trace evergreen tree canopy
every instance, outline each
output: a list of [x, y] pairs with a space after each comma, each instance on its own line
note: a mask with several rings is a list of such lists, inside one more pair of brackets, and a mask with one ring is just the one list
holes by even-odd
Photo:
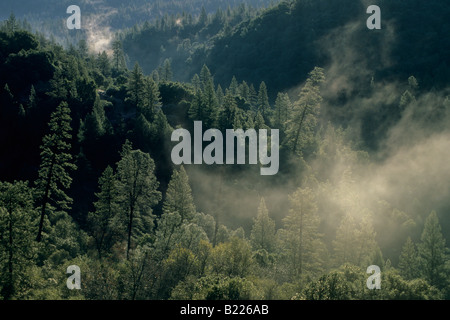
[[50, 132], [43, 139], [41, 147], [41, 162], [39, 172], [39, 177], [36, 183], [36, 193], [37, 201], [40, 206], [40, 216], [39, 229], [37, 235], [37, 242], [41, 241], [45, 216], [48, 214], [46, 210], [51, 210], [51, 205], [56, 205], [59, 209], [68, 210], [72, 200], [64, 191], [70, 187], [72, 180], [68, 171], [76, 169], [76, 165], [72, 163], [72, 156], [70, 152], [71, 126], [70, 110], [66, 102], [61, 102], [51, 116], [49, 126]]

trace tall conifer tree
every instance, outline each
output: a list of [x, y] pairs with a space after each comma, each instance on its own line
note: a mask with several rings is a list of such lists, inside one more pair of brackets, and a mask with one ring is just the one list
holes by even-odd
[[76, 170], [76, 166], [72, 161], [70, 140], [72, 136], [70, 132], [71, 128], [70, 124], [71, 120], [70, 114], [70, 110], [66, 102], [62, 102], [58, 106], [56, 110], [51, 114], [51, 118], [49, 123], [50, 133], [44, 136], [41, 148], [41, 162], [36, 185], [37, 202], [40, 206], [40, 219], [36, 241], [41, 242], [44, 223], [44, 219], [47, 214], [51, 204], [56, 204], [60, 209], [69, 210], [72, 199], [63, 191], [70, 187], [72, 180], [69, 174], [69, 170]]

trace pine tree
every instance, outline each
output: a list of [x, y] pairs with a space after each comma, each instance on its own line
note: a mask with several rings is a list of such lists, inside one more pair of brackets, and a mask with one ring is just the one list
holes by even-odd
[[193, 120], [202, 120], [202, 115], [203, 107], [202, 109], [203, 104], [202, 93], [201, 89], [197, 89], [199, 90], [196, 90], [190, 106], [188, 112], [189, 117]]
[[199, 245], [201, 241], [205, 241], [209, 238], [202, 227], [197, 224], [195, 218], [200, 216], [197, 214], [187, 174], [183, 166], [174, 170], [167, 189], [162, 209], [163, 213], [157, 222], [156, 237], [154, 245], [156, 257], [157, 261], [161, 261], [169, 255], [170, 251], [177, 250], [176, 248], [185, 248], [190, 250], [195, 253], [198, 253]]
[[181, 218], [181, 223], [186, 220], [190, 221], [194, 216], [196, 211], [192, 195], [191, 187], [190, 187], [187, 173], [182, 165], [178, 170], [174, 170], [170, 181], [168, 186], [165, 199], [163, 205], [163, 213], [167, 214], [171, 212], [175, 212], [179, 214]]
[[322, 98], [320, 95], [319, 85], [324, 81], [325, 77], [322, 68], [315, 67], [310, 73], [306, 83], [299, 94], [299, 99], [294, 104], [291, 117], [287, 124], [287, 134], [288, 144], [294, 154], [301, 152], [301, 148], [306, 140], [311, 139], [312, 131], [316, 124]]
[[224, 100], [223, 105], [219, 112], [218, 119], [218, 127], [223, 133], [227, 129], [233, 128], [233, 125], [235, 121], [235, 119], [238, 115], [238, 110], [235, 99], [231, 94], [229, 90], [224, 98]]
[[157, 84], [154, 80], [150, 78], [145, 78], [145, 88], [146, 90], [144, 106], [145, 105], [144, 111], [143, 109], [142, 112], [147, 119], [147, 120], [152, 121], [154, 116], [161, 106], [161, 100], [159, 88]]
[[79, 131], [77, 135], [80, 142], [87, 141], [91, 142], [99, 140], [98, 138], [108, 133], [112, 130], [111, 125], [106, 117], [104, 108], [100, 99], [97, 98], [93, 106], [92, 112], [86, 115], [85, 121], [80, 120], [80, 124]]
[[248, 103], [249, 103], [250, 95], [250, 89], [246, 81], [243, 81], [239, 88], [239, 93], [242, 98]]
[[337, 267], [346, 263], [353, 264], [357, 266], [363, 266], [368, 264], [366, 263], [372, 264], [379, 250], [379, 249], [375, 240], [375, 232], [374, 232], [371, 220], [367, 214], [357, 220], [351, 213], [347, 213], [343, 218], [336, 232], [336, 239], [332, 241], [333, 249], [333, 255], [334, 265]]
[[[73, 97], [73, 95], [76, 95], [75, 81], [71, 81], [67, 73], [72, 73], [64, 71], [62, 68], [57, 68], [53, 75], [53, 77], [50, 81], [51, 90], [47, 94], [55, 99], [63, 100], [67, 100]], [[68, 68], [74, 68], [70, 63]]]
[[155, 71], [152, 71], [151, 76], [150, 76], [153, 81], [158, 84], [160, 80], [159, 72], [157, 70], [153, 70]]
[[14, 95], [13, 94], [10, 89], [8, 84], [6, 83], [4, 87], [4, 91], [6, 100], [5, 102], [7, 106], [12, 107], [15, 103]]
[[223, 105], [224, 99], [225, 96], [222, 88], [220, 84], [217, 87], [216, 94], [219, 107], [221, 107]]
[[362, 212], [362, 217], [360, 221], [358, 231], [356, 235], [357, 245], [357, 259], [355, 264], [363, 266], [368, 265], [374, 264], [374, 260], [377, 258], [377, 254], [381, 251], [380, 250], [376, 241], [376, 233], [374, 230], [372, 220], [369, 213]]
[[408, 237], [402, 249], [399, 259], [398, 267], [402, 275], [405, 279], [409, 280], [413, 279], [417, 277], [418, 263], [417, 251], [413, 242], [411, 238]]
[[33, 85], [31, 85], [30, 93], [28, 101], [28, 105], [27, 105], [29, 110], [30, 110], [34, 109], [37, 105], [37, 97], [35, 89]]
[[267, 90], [267, 87], [264, 81], [262, 81], [259, 88], [257, 100], [257, 111], [261, 113], [261, 114], [265, 120], [269, 118], [268, 117], [270, 112], [270, 107]]
[[400, 102], [399, 107], [401, 111], [405, 109], [409, 104], [415, 102], [416, 99], [415, 98], [408, 89], [402, 95], [400, 99]]
[[268, 127], [265, 123], [265, 121], [263, 115], [258, 111], [256, 114], [254, 122], [254, 129], [258, 130], [263, 129], [268, 129]]
[[215, 126], [219, 106], [212, 78], [206, 83], [205, 88], [203, 92], [202, 98], [203, 102], [203, 108], [202, 113], [203, 115], [202, 120], [206, 128], [211, 128]]
[[418, 255], [420, 260], [422, 276], [431, 284], [439, 288], [445, 285], [445, 265], [448, 260], [448, 249], [445, 245], [445, 239], [441, 232], [441, 227], [436, 212], [432, 211], [428, 217], [427, 217], [421, 237], [421, 241], [418, 245]]
[[162, 79], [162, 80], [167, 82], [172, 81], [173, 75], [171, 64], [171, 62], [169, 59], [165, 59], [163, 66], [162, 72], [162, 76], [159, 77]]
[[415, 94], [417, 91], [419, 87], [419, 85], [417, 80], [414, 76], [410, 76], [408, 79], [408, 85], [413, 94]]
[[194, 97], [193, 101], [189, 110], [189, 116], [194, 120], [202, 121], [204, 127], [208, 128], [212, 128], [216, 123], [219, 110], [219, 105], [215, 90], [213, 81], [211, 77], [206, 76], [205, 79], [206, 83], [205, 84], [201, 78], [201, 84], [204, 88], [196, 91]]
[[125, 100], [130, 102], [140, 110], [144, 107], [145, 103], [145, 85], [144, 76], [140, 67], [138, 63], [136, 62], [130, 76], [128, 80], [127, 89], [127, 96], [128, 96]]
[[257, 217], [253, 219], [253, 226], [251, 232], [250, 239], [252, 246], [255, 251], [261, 249], [265, 250], [269, 253], [273, 252], [275, 248], [276, 240], [275, 221], [269, 217], [267, 208], [265, 202], [264, 198], [261, 198], [260, 204], [258, 208], [258, 212]]
[[28, 183], [20, 181], [15, 183], [4, 182], [0, 182], [0, 294], [5, 301], [17, 297], [22, 286], [27, 283], [27, 269], [31, 263], [33, 256], [33, 247], [34, 249], [32, 230], [33, 226], [34, 214], [32, 190], [28, 187]]
[[353, 248], [356, 235], [357, 227], [356, 221], [350, 214], [346, 214], [342, 220], [336, 232], [336, 239], [332, 241], [334, 252], [334, 265], [339, 266], [349, 262], [352, 262], [356, 260]]
[[233, 96], [239, 95], [238, 94], [238, 90], [239, 86], [237, 80], [235, 76], [233, 76], [228, 89], [230, 89], [229, 90]]
[[192, 79], [191, 82], [194, 88], [195, 92], [196, 92], [201, 89], [201, 81], [199, 76], [197, 75], [199, 74], [195, 74]]
[[123, 208], [126, 213], [127, 225], [127, 246], [126, 255], [128, 260], [130, 250], [132, 246], [132, 237], [134, 229], [138, 233], [145, 233], [143, 227], [147, 226], [147, 231], [151, 229], [153, 223], [152, 208], [161, 200], [161, 193], [157, 190], [159, 183], [154, 175], [155, 167], [154, 161], [148, 154], [138, 150], [132, 150], [130, 142], [126, 142], [123, 147], [120, 160], [117, 165], [117, 174], [116, 172], [118, 196]]
[[101, 51], [103, 52], [98, 54], [96, 62], [97, 66], [101, 72], [105, 77], [107, 77], [111, 76], [111, 65], [107, 54], [105, 51]]
[[109, 251], [117, 240], [121, 232], [122, 227], [119, 215], [119, 209], [117, 201], [117, 190], [114, 172], [112, 168], [108, 166], [99, 179], [99, 192], [95, 194], [98, 200], [94, 203], [95, 211], [88, 214], [88, 220], [90, 227], [90, 232], [95, 241], [97, 251], [100, 260], [107, 251]]
[[206, 88], [209, 84], [214, 82], [213, 78], [209, 69], [206, 65], [203, 65], [202, 69], [201, 70], [199, 78], [200, 80], [201, 85], [201, 89], [205, 92]]
[[123, 50], [122, 43], [120, 40], [116, 40], [112, 42], [113, 58], [113, 67], [116, 71], [120, 71], [126, 68], [125, 58], [124, 55]]
[[320, 221], [318, 214], [317, 200], [312, 190], [308, 188], [304, 189], [300, 188], [289, 196], [290, 205], [289, 214], [283, 220], [284, 227], [281, 231], [280, 236], [285, 250], [289, 268], [294, 278], [299, 276], [307, 272], [319, 271], [322, 261], [321, 254], [324, 248], [318, 229]]
[[62, 102], [58, 106], [56, 110], [51, 114], [51, 118], [49, 123], [50, 133], [44, 136], [41, 148], [41, 162], [36, 183], [36, 188], [37, 202], [40, 206], [40, 217], [38, 233], [36, 238], [38, 242], [41, 242], [44, 223], [44, 219], [47, 214], [51, 203], [55, 204], [61, 209], [68, 210], [72, 200], [64, 191], [70, 187], [72, 180], [69, 174], [69, 170], [76, 170], [76, 165], [72, 163], [72, 156], [70, 153], [71, 144], [68, 142], [72, 137], [70, 133], [71, 129], [70, 125], [71, 119], [70, 114], [70, 110], [66, 102]]
[[156, 113], [153, 121], [151, 124], [151, 135], [150, 140], [152, 145], [164, 146], [167, 140], [168, 141], [173, 130], [170, 125], [164, 112], [160, 108]]
[[206, 26], [206, 25], [208, 21], [208, 17], [205, 9], [204, 6], [202, 6], [200, 15], [198, 19], [198, 25], [202, 27]]
[[6, 32], [10, 35], [11, 35], [18, 30], [19, 26], [19, 25], [14, 13], [11, 13], [9, 17], [6, 21]]
[[80, 39], [78, 43], [78, 50], [77, 50], [79, 54], [82, 58], [86, 58], [88, 55], [89, 49], [87, 43], [88, 42], [84, 39]]
[[275, 108], [273, 116], [273, 121], [272, 121], [275, 128], [278, 128], [283, 131], [285, 130], [286, 123], [287, 123], [290, 117], [291, 106], [291, 102], [287, 93], [283, 93], [279, 92], [277, 96], [275, 103]]
[[249, 101], [248, 101], [252, 109], [255, 109], [257, 105], [257, 93], [255, 88], [254, 87], [252, 83], [249, 88]]

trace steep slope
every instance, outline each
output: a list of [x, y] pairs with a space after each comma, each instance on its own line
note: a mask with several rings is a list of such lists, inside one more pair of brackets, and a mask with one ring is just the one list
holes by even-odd
[[[423, 87], [442, 87], [450, 75], [445, 61], [450, 51], [449, 23], [450, 4], [442, 1], [373, 1], [366, 3], [355, 1], [318, 0], [314, 1], [299, 0], [292, 2], [282, 2], [276, 8], [270, 9], [254, 20], [243, 23], [233, 30], [232, 35], [219, 37], [212, 48], [207, 54], [206, 60], [218, 82], [228, 82], [232, 73], [240, 80], [245, 80], [252, 83], [263, 80], [275, 91], [287, 89], [303, 81], [308, 71], [316, 65], [326, 67], [350, 50], [359, 62], [363, 61], [365, 68], [372, 70], [375, 78], [386, 78], [405, 79], [412, 74], [418, 77]], [[382, 12], [382, 30], [368, 30], [366, 26], [366, 9], [369, 4], [379, 5]], [[343, 37], [348, 41], [339, 46]], [[354, 69], [362, 65], [353, 65]]]

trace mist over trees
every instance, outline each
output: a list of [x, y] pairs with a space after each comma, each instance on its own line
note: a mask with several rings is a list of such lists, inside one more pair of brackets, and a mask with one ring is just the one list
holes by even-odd
[[[251, 10], [252, 1], [226, 9], [204, 7], [180, 13], [181, 1], [153, 2], [168, 14], [140, 24], [137, 12], [143, 3], [137, 0], [117, 10], [128, 15], [138, 23], [126, 30], [128, 18], [110, 28], [121, 29], [107, 50], [93, 51], [88, 38], [72, 46], [52, 40], [12, 14], [0, 24], [0, 281], [0, 299], [287, 299], [450, 299], [449, 209], [450, 104], [446, 71], [439, 58], [448, 47], [446, 39], [429, 32], [429, 48], [441, 48], [427, 60], [417, 47], [404, 45], [424, 32], [404, 29], [414, 17], [428, 18], [427, 31], [439, 26], [439, 35], [449, 28], [436, 17], [450, 10], [446, 3], [432, 4], [433, 15], [420, 13], [420, 1], [404, 4], [379, 1], [386, 15], [385, 35], [368, 32], [352, 22], [361, 6], [360, 2], [306, 1], [283, 1], [260, 10]], [[204, 129], [278, 129], [280, 133], [280, 169], [277, 175], [262, 177], [256, 165], [173, 165], [171, 133], [178, 127], [192, 131], [194, 121], [202, 121]], [[82, 290], [68, 290], [66, 268], [70, 265], [79, 265], [82, 275]], [[382, 290], [370, 290], [366, 284], [370, 264], [381, 267]], [[382, 53], [373, 49], [381, 44], [387, 45]], [[296, 42], [299, 30], [304, 41]], [[324, 49], [317, 53], [312, 43]], [[194, 6], [196, 0], [182, 4]]]

